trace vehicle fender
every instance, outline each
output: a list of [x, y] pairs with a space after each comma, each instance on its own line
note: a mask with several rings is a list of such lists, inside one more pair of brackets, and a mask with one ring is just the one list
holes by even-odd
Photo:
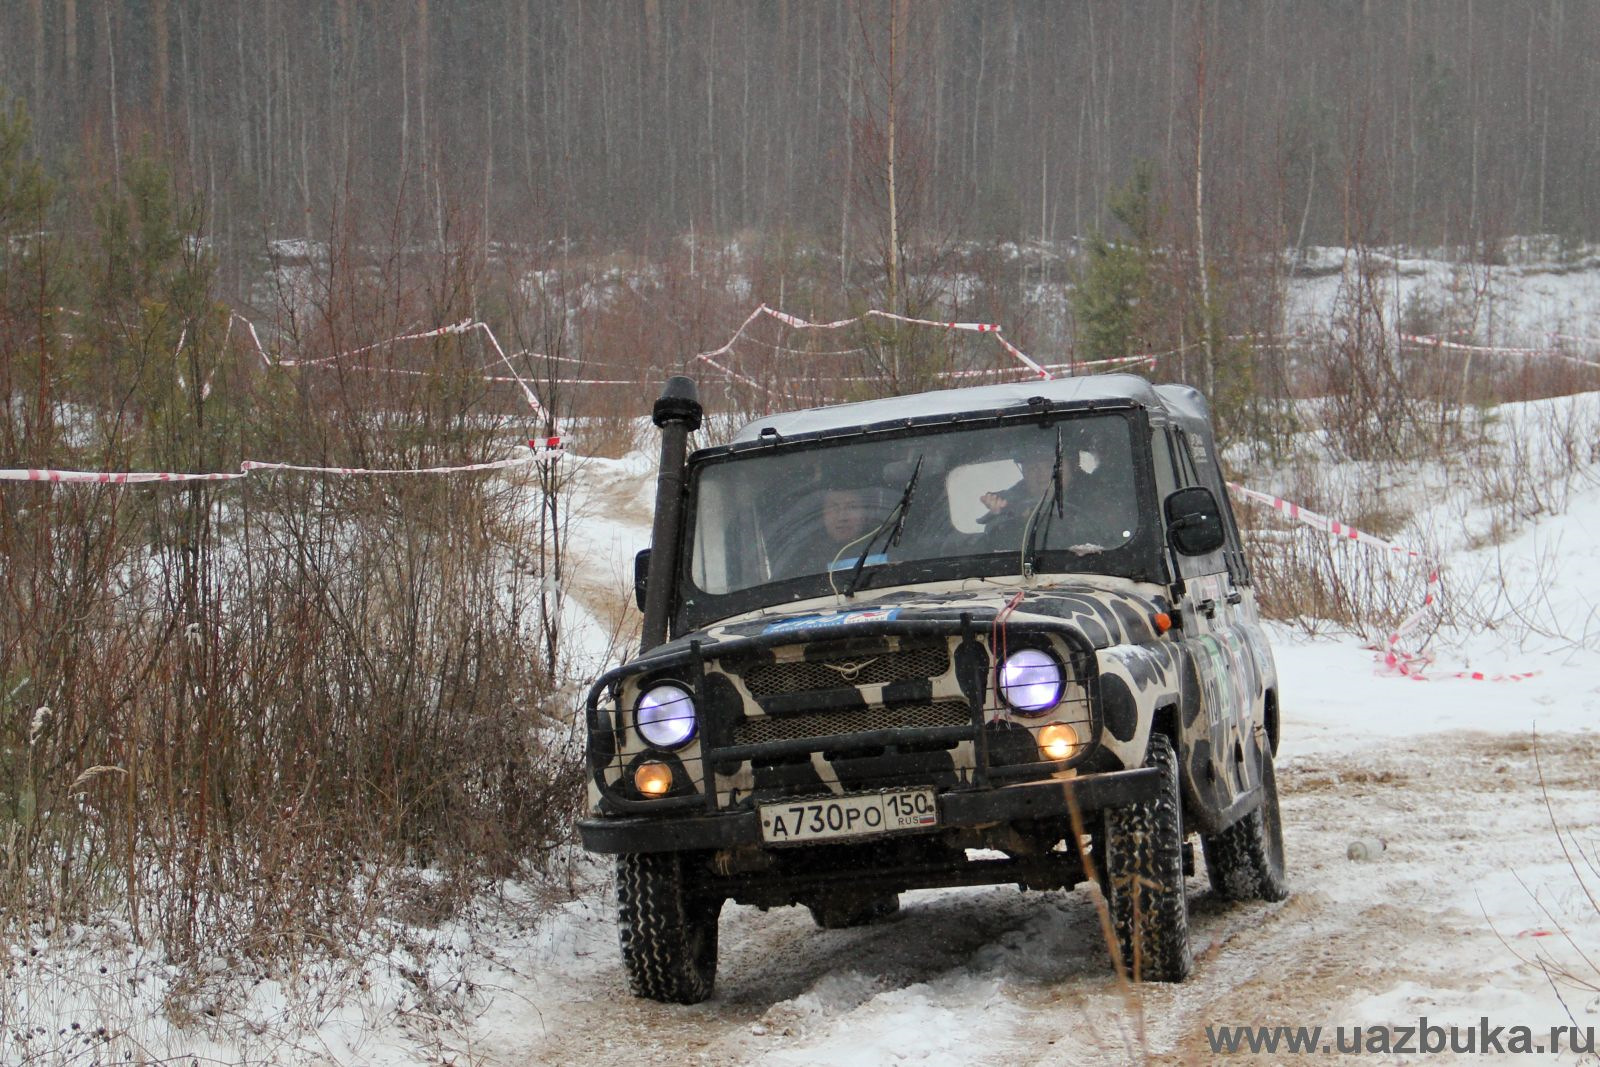
[[1181, 694], [1181, 670], [1173, 642], [1114, 645], [1097, 651], [1097, 662], [1101, 725], [1100, 742], [1127, 769], [1143, 767], [1152, 725], [1160, 708], [1175, 705]]

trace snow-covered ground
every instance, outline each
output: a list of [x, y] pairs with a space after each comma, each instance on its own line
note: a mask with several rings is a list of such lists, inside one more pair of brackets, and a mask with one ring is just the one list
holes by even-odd
[[[370, 945], [350, 946], [344, 961], [299, 974], [217, 972], [200, 990], [176, 983], [177, 970], [112, 926], [60, 932], [0, 966], [0, 1063], [180, 1062], [185, 1063], [770, 1064], [1210, 1062], [1207, 1026], [1259, 1025], [1349, 1027], [1437, 1025], [1531, 1027], [1542, 1042], [1553, 1024], [1600, 1028], [1600, 483], [1576, 478], [1556, 514], [1542, 514], [1496, 546], [1471, 533], [1488, 505], [1442, 495], [1401, 536], [1438, 551], [1459, 595], [1433, 640], [1437, 661], [1426, 682], [1381, 674], [1362, 640], [1274, 627], [1283, 701], [1280, 783], [1293, 894], [1284, 904], [1221, 905], [1201, 877], [1189, 883], [1197, 971], [1184, 985], [1119, 989], [1102, 944], [1092, 891], [1025, 893], [1006, 887], [909, 893], [893, 921], [854, 930], [818, 931], [803, 910], [724, 909], [717, 995], [691, 1008], [631, 999], [621, 968], [607, 867], [580, 858], [573, 893], [510, 883], [439, 927], [377, 926]], [[567, 594], [580, 672], [601, 670], [630, 621], [632, 553], [647, 542], [653, 471], [648, 455], [584, 462]], [[1480, 681], [1450, 676], [1455, 668], [1531, 678]], [[1542, 1057], [1542, 1063], [1600, 1063], [1588, 1053]], [[1372, 859], [1349, 859], [1352, 843], [1366, 843]], [[1562, 969], [1588, 982], [1587, 988], [1561, 983]], [[1510, 1053], [1473, 1062], [1528, 1061]]]
[[[1454, 328], [1471, 329], [1471, 339], [1480, 344], [1547, 348], [1562, 340], [1566, 348], [1592, 355], [1600, 340], [1592, 326], [1595, 308], [1600, 306], [1600, 273], [1591, 254], [1560, 257], [1550, 248], [1533, 248], [1504, 265], [1456, 262], [1401, 253], [1373, 255], [1371, 262], [1390, 328], [1402, 326], [1408, 312], [1425, 311], [1450, 322]], [[1290, 283], [1287, 325], [1290, 332], [1326, 330], [1347, 275], [1357, 269], [1354, 257], [1341, 248], [1307, 249], [1305, 273]]]
[[[1425, 682], [1379, 674], [1373, 653], [1354, 638], [1308, 638], [1285, 625], [1273, 628], [1286, 714], [1280, 781], [1295, 894], [1283, 905], [1223, 906], [1196, 880], [1190, 884], [1198, 969], [1185, 985], [1121, 991], [1112, 977], [1089, 889], [1029, 895], [1007, 887], [908, 893], [895, 921], [864, 929], [820, 932], [798, 908], [765, 913], [731, 905], [724, 911], [718, 995], [695, 1008], [669, 1007], [629, 998], [621, 970], [605, 870], [593, 867], [594, 885], [533, 933], [517, 969], [486, 967], [480, 1013], [456, 1033], [452, 1047], [485, 1063], [633, 1063], [666, 1059], [715, 1064], [1033, 1063], [1203, 1062], [1211, 1058], [1207, 1025], [1325, 1026], [1333, 1043], [1337, 1028], [1431, 1024], [1530, 1026], [1543, 1042], [1552, 1025], [1600, 1026], [1600, 976], [1587, 961], [1600, 958], [1600, 877], [1574, 850], [1600, 850], [1600, 634], [1592, 610], [1600, 601], [1600, 488], [1586, 483], [1561, 515], [1547, 516], [1502, 546], [1452, 552], [1447, 564], [1462, 573], [1550, 583], [1547, 592], [1504, 590], [1510, 600], [1537, 600], [1574, 639], [1542, 638], [1512, 624], [1500, 632], [1439, 631], [1439, 667], [1458, 665], [1491, 675], [1534, 674], [1518, 681], [1475, 681], [1437, 670]], [[1551, 980], [1562, 966], [1591, 984], [1586, 991]], [[1382, 850], [1363, 862], [1347, 855], [1357, 841]], [[1595, 1062], [1595, 1056], [1564, 1055], [1549, 1062]]]

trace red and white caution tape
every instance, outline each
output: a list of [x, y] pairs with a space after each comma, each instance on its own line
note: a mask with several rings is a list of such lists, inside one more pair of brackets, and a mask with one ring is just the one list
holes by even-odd
[[[313, 359], [272, 359], [266, 352], [252, 323], [236, 312], [232, 316], [244, 322], [249, 329], [255, 349], [269, 368], [327, 368], [349, 358], [367, 353], [392, 344], [438, 338], [444, 336], [480, 332], [496, 353], [498, 362], [509, 371], [510, 377], [483, 377], [484, 381], [509, 382], [517, 384], [532, 412], [540, 419], [548, 419], [548, 414], [525, 379], [520, 375], [487, 323], [468, 319], [429, 330], [407, 333], [324, 357]], [[374, 368], [363, 364], [349, 369], [414, 376], [427, 376], [429, 372], [394, 368]]]
[[1249, 490], [1235, 482], [1228, 482], [1227, 487], [1249, 501], [1266, 506], [1291, 518], [1296, 522], [1338, 537], [1345, 537], [1351, 541], [1359, 541], [1370, 547], [1396, 553], [1420, 560], [1426, 560], [1427, 555], [1361, 531], [1353, 526], [1328, 517], [1272, 494]]
[[1588, 345], [1600, 345], [1600, 337], [1594, 337], [1583, 335], [1575, 335], [1553, 332], [1547, 335], [1554, 342], [1565, 341]]
[[729, 378], [752, 387], [772, 397], [778, 396], [774, 390], [751, 378], [735, 371], [718, 362], [708, 353], [700, 353], [695, 357], [698, 361], [703, 362], [722, 373]]
[[241, 464], [242, 471], [247, 474], [253, 471], [283, 471], [348, 476], [374, 475], [378, 476], [446, 474], [498, 470], [527, 465], [540, 460], [545, 454], [534, 452], [529, 455], [493, 461], [470, 464], [424, 468], [394, 468], [384, 469], [308, 466], [277, 462], [245, 461]]
[[60, 484], [130, 484], [236, 480], [246, 476], [246, 472], [200, 473], [154, 472], [101, 472], [49, 469], [0, 469], [0, 481], [41, 482]]
[[1543, 357], [1590, 368], [1600, 368], [1600, 362], [1574, 356], [1555, 349], [1477, 345], [1451, 341], [1432, 335], [1399, 334], [1402, 343], [1442, 350], [1522, 357]]
[[496, 336], [485, 322], [471, 323], [470, 328], [479, 329], [498, 354], [503, 364], [517, 380], [526, 400], [536, 415], [541, 418], [547, 417], [547, 413], [534, 394], [530, 386], [518, 376], [516, 369], [500, 345]]
[[1372, 549], [1423, 561], [1429, 564], [1424, 601], [1418, 609], [1404, 618], [1391, 633], [1384, 647], [1376, 648], [1379, 672], [1418, 680], [1453, 679], [1502, 682], [1526, 680], [1541, 672], [1503, 673], [1493, 674], [1465, 669], [1441, 673], [1430, 673], [1436, 657], [1425, 649], [1409, 650], [1402, 644], [1437, 607], [1440, 581], [1440, 568], [1428, 555], [1361, 531], [1357, 528], [1278, 497], [1229, 482], [1227, 487], [1245, 500], [1269, 507], [1291, 519], [1335, 537], [1360, 544]]
[[1005, 337], [997, 332], [995, 338], [1007, 352], [1031, 369], [1038, 378], [1048, 380], [1053, 377], [1047, 370], [1009, 342]]
[[1151, 368], [1155, 367], [1159, 357], [1168, 353], [1156, 353], [1154, 354], [1141, 354], [1098, 360], [1044, 365], [1047, 370], [1063, 370], [1071, 372], [1086, 368], [1105, 367], [1118, 367], [1142, 364]]
[[1531, 348], [1515, 348], [1468, 344], [1463, 342], [1450, 341], [1434, 335], [1417, 335], [1401, 333], [1398, 338], [1403, 342], [1428, 347], [1448, 350], [1478, 353], [1529, 356], [1548, 354], [1547, 350]]
[[1024, 353], [1003, 336], [1001, 325], [993, 323], [942, 321], [910, 317], [874, 309], [853, 317], [827, 322], [811, 322], [801, 317], [775, 309], [763, 303], [752, 311], [724, 344], [707, 352], [697, 353], [694, 358], [734, 375], [714, 362], [716, 357], [727, 354], [752, 323], [762, 315], [768, 316], [794, 329], [817, 330], [836, 330], [860, 323], [869, 318], [877, 318], [940, 329], [993, 334], [1004, 350], [1024, 365], [1038, 378], [1048, 379], [1052, 374]]
[[49, 469], [0, 469], [0, 481], [35, 482], [58, 484], [135, 484], [233, 481], [244, 478], [254, 471], [270, 472], [279, 471], [324, 474], [337, 476], [450, 474], [505, 469], [557, 459], [565, 453], [565, 444], [560, 437], [547, 437], [527, 442], [528, 454], [488, 462], [421, 468], [362, 468], [300, 465], [282, 462], [244, 460], [237, 472], [188, 473], [180, 472], [102, 472]]
[[1249, 489], [1236, 483], [1228, 482], [1228, 488], [1247, 500], [1270, 507], [1292, 519], [1335, 536], [1362, 543], [1368, 546], [1413, 558], [1428, 559], [1425, 554], [1393, 543], [1363, 532], [1348, 524], [1330, 518], [1279, 497]]
[[[948, 330], [992, 334], [1003, 349], [1024, 368], [1030, 378], [1051, 379], [1053, 372], [1140, 364], [1153, 367], [1157, 358], [1171, 353], [1146, 353], [1084, 363], [1041, 364], [1010, 342], [998, 323], [930, 320], [872, 309], [854, 317], [819, 323], [762, 304], [753, 309], [723, 345], [692, 357], [736, 381], [776, 398], [774, 390], [720, 362], [717, 357], [730, 353], [756, 319], [766, 315], [794, 329], [837, 330], [874, 318]], [[252, 322], [235, 312], [232, 318], [243, 322], [250, 334], [252, 345], [267, 367], [298, 369], [335, 369], [416, 377], [430, 376], [431, 371], [347, 363], [349, 359], [389, 345], [481, 331], [497, 356], [474, 377], [487, 382], [517, 384], [534, 413], [545, 418], [546, 411], [523, 376], [519, 374], [489, 326], [481, 321], [466, 320], [428, 330], [410, 332], [328, 356], [311, 359], [273, 359], [266, 351]], [[835, 356], [861, 354], [865, 348], [852, 348], [818, 353], [751, 339], [752, 343], [786, 355]], [[630, 378], [559, 379], [558, 384], [594, 386], [633, 386], [640, 383]], [[952, 371], [936, 375], [942, 379], [980, 378], [1007, 373], [1001, 368]], [[585, 360], [521, 351], [516, 355], [583, 366]], [[483, 373], [500, 364], [510, 371], [510, 376]]]
[[764, 313], [772, 312], [765, 304], [761, 304], [748, 315], [741, 323], [734, 333], [723, 345], [710, 351], [696, 354], [695, 359], [710, 363], [711, 359], [706, 357], [715, 357], [729, 353], [747, 328], [759, 317]]
[[[357, 365], [342, 367], [336, 365], [304, 365], [308, 369], [382, 374], [409, 377], [436, 377], [436, 372], [414, 369]], [[621, 385], [638, 386], [642, 384], [638, 379], [596, 379], [552, 378], [548, 381], [553, 385]], [[525, 380], [519, 376], [473, 374], [467, 379], [492, 383], [514, 383], [525, 386]]]
[[1439, 580], [1439, 570], [1425, 554], [1361, 531], [1357, 528], [1276, 496], [1264, 493], [1230, 482], [1228, 488], [1247, 501], [1269, 507], [1290, 519], [1338, 538], [1362, 544], [1369, 548], [1430, 562], [1430, 568], [1424, 602], [1417, 610], [1406, 617], [1390, 635], [1387, 648], [1384, 652], [1386, 665], [1405, 673], [1408, 666], [1422, 666], [1427, 660], [1423, 651], [1407, 652], [1401, 648], [1401, 641], [1418, 627], [1437, 604], [1436, 591]]
[[243, 322], [248, 330], [253, 344], [258, 354], [269, 369], [274, 366], [273, 360], [269, 357], [261, 343], [259, 336], [253, 323], [248, 319], [234, 311], [230, 318], [230, 334], [232, 324], [235, 320]]
[[822, 350], [802, 349], [771, 343], [753, 338], [748, 338], [750, 343], [777, 353], [787, 355], [814, 357], [858, 356], [867, 353], [868, 349], [861, 346], [843, 349]]
[[[1004, 335], [1002, 325], [993, 323], [941, 321], [909, 317], [873, 309], [854, 317], [822, 323], [814, 323], [797, 316], [761, 305], [745, 321], [727, 344], [709, 354], [718, 355], [727, 351], [753, 319], [763, 313], [796, 329], [834, 330], [857, 324], [868, 318], [877, 318], [942, 329], [994, 334], [997, 341], [1008, 353], [1030, 371], [1033, 377], [1048, 379], [1054, 376], [1053, 372], [1065, 371], [1069, 374], [1085, 368], [1126, 366], [1142, 364], [1154, 368], [1158, 359], [1179, 353], [1197, 346], [1191, 344], [1162, 352], [1144, 353], [1093, 361], [1041, 364], [1012, 344]], [[985, 370], [952, 372], [939, 377], [976, 376], [998, 372]], [[833, 354], [845, 354], [862, 350], [855, 349]]]
[[1538, 677], [1543, 671], [1535, 671], [1515, 673], [1501, 673], [1489, 674], [1480, 671], [1459, 670], [1442, 674], [1436, 673], [1425, 675], [1419, 672], [1402, 672], [1405, 676], [1417, 681], [1444, 680], [1461, 680], [1499, 682], [1519, 682]]

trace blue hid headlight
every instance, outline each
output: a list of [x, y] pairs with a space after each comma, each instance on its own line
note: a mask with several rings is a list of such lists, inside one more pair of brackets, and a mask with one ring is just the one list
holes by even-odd
[[642, 738], [652, 746], [662, 749], [674, 749], [682, 746], [694, 737], [697, 727], [697, 718], [692, 698], [682, 687], [670, 684], [661, 684], [651, 688], [640, 697], [635, 711], [635, 727]]
[[1054, 708], [1061, 700], [1064, 680], [1061, 666], [1055, 658], [1045, 651], [1034, 649], [1024, 649], [1013, 654], [1004, 661], [999, 672], [999, 693], [1007, 704], [1019, 713], [1030, 715], [1042, 714]]

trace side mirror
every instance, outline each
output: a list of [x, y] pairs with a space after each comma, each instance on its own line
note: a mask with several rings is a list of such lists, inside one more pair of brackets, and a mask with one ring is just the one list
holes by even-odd
[[636, 603], [639, 609], [643, 612], [645, 604], [651, 549], [643, 549], [636, 554], [634, 562], [634, 591]]
[[1196, 486], [1178, 490], [1167, 497], [1164, 503], [1169, 543], [1178, 553], [1189, 556], [1207, 555], [1222, 548], [1225, 543], [1225, 531], [1218, 503], [1210, 488]]

